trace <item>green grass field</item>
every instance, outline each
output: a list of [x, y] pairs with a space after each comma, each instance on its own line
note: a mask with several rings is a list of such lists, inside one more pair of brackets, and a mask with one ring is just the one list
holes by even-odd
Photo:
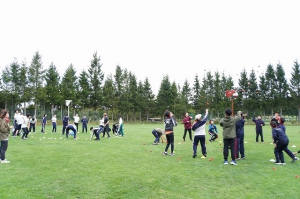
[[[99, 141], [89, 140], [90, 133], [78, 133], [78, 140], [70, 139], [66, 140], [60, 133], [51, 133], [51, 125], [46, 126], [46, 134], [38, 133], [29, 135], [29, 140], [10, 137], [7, 154], [7, 159], [12, 162], [9, 164], [0, 164], [0, 198], [92, 198], [205, 198], [299, 198], [298, 187], [300, 172], [300, 161], [292, 163], [290, 158], [285, 154], [286, 165], [275, 165], [268, 160], [274, 158], [270, 126], [264, 126], [265, 143], [256, 143], [254, 125], [245, 125], [245, 140], [246, 160], [238, 160], [238, 166], [223, 165], [222, 144], [220, 137], [214, 143], [208, 142], [209, 136], [206, 137], [208, 158], [200, 159], [201, 147], [198, 148], [198, 158], [192, 158], [192, 141], [182, 142], [183, 128], [182, 124], [175, 128], [175, 156], [162, 156], [166, 144], [152, 145], [154, 138], [151, 132], [155, 127], [162, 127], [162, 125], [146, 124], [125, 124], [125, 138], [114, 137], [110, 139], [104, 138]], [[287, 126], [287, 133], [290, 139], [290, 149], [294, 152], [300, 150], [300, 126]], [[222, 129], [217, 125], [220, 133]], [[61, 132], [61, 125], [57, 130]], [[39, 126], [37, 132], [41, 131]], [[210, 162], [209, 158], [214, 158]]]

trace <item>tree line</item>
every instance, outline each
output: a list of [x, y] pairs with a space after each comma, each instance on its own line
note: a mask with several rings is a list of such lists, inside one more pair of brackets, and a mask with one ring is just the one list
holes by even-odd
[[36, 51], [29, 66], [25, 61], [20, 63], [15, 58], [10, 65], [5, 67], [2, 71], [0, 82], [0, 108], [16, 107], [30, 103], [34, 108], [38, 106], [48, 110], [54, 110], [65, 105], [65, 99], [72, 100], [71, 108], [90, 109], [96, 111], [109, 109], [114, 115], [121, 114], [125, 120], [135, 121], [148, 120], [149, 118], [162, 117], [163, 112], [168, 109], [180, 118], [187, 112], [196, 114], [203, 112], [206, 107], [210, 109], [211, 118], [222, 118], [224, 109], [231, 106], [232, 100], [225, 96], [225, 91], [235, 89], [238, 95], [234, 101], [235, 110], [242, 110], [252, 116], [263, 115], [273, 115], [275, 111], [285, 115], [293, 115], [300, 116], [300, 73], [298, 61], [293, 62], [291, 78], [287, 81], [283, 67], [279, 62], [275, 67], [269, 63], [264, 74], [256, 75], [254, 68], [248, 73], [245, 68], [239, 73], [238, 87], [234, 87], [233, 78], [218, 71], [204, 73], [201, 79], [195, 74], [192, 86], [186, 78], [182, 86], [175, 82], [171, 82], [167, 74], [163, 76], [158, 93], [154, 95], [149, 79], [138, 80], [134, 73], [117, 65], [114, 74], [109, 74], [104, 78], [105, 74], [102, 69], [101, 58], [96, 51], [92, 57], [88, 69], [81, 71], [79, 75], [72, 64], [69, 65], [62, 76], [58, 72], [57, 68], [53, 62], [45, 70], [40, 53]]

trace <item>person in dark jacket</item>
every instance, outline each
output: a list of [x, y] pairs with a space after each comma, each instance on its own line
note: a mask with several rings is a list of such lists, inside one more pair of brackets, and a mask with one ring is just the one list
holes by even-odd
[[260, 135], [261, 140], [262, 144], [264, 142], [263, 135], [262, 125], [263, 126], [265, 126], [265, 124], [263, 120], [262, 121], [261, 116], [256, 117], [258, 118], [253, 118], [252, 120], [256, 125], [256, 141], [257, 143]]
[[68, 138], [69, 132], [70, 130], [73, 131], [74, 135], [74, 139], [76, 139], [76, 137], [77, 129], [75, 124], [68, 124], [66, 127], [66, 138]]
[[70, 120], [68, 114], [66, 114], [63, 119], [63, 125], [62, 134], [64, 135], [66, 128], [68, 125]]
[[183, 142], [185, 142], [186, 133], [189, 132], [189, 137], [191, 141], [193, 141], [192, 138], [191, 125], [192, 127], [191, 121], [191, 117], [187, 114], [189, 113], [186, 113], [184, 118], [183, 118], [182, 122], [184, 125], [184, 129]]
[[220, 125], [223, 129], [223, 133], [222, 131], [223, 137], [223, 142], [224, 146], [223, 151], [224, 160], [224, 164], [228, 165], [228, 150], [230, 147], [232, 161], [231, 159], [231, 165], [237, 165], [234, 154], [234, 141], [236, 137], [236, 122], [240, 120], [241, 118], [241, 111], [238, 111], [237, 117], [231, 117], [232, 113], [232, 110], [229, 108], [228, 107], [225, 111], [225, 118], [222, 118], [220, 121]]
[[42, 127], [41, 132], [44, 133], [45, 133], [45, 128], [47, 120], [47, 116], [48, 115], [44, 114], [42, 120]]
[[88, 118], [87, 120], [86, 116], [84, 116], [81, 121], [82, 125], [82, 133], [84, 133], [84, 129], [85, 130], [87, 134], [87, 130]]
[[177, 126], [177, 124], [173, 117], [172, 113], [168, 110], [166, 110], [164, 114], [165, 117], [164, 122], [165, 127], [165, 131], [167, 142], [167, 144], [164, 152], [163, 155], [168, 155], [167, 151], [168, 151], [169, 146], [171, 145], [171, 151], [170, 156], [173, 156], [174, 154], [174, 136], [173, 127], [176, 126]]
[[239, 160], [240, 159], [239, 155], [241, 155], [241, 159], [245, 159], [246, 158], [245, 154], [244, 141], [244, 132], [245, 116], [246, 118], [247, 114], [241, 114], [241, 118], [240, 120], [236, 122], [236, 131], [235, 148], [235, 158]]
[[275, 164], [285, 164], [283, 152], [284, 150], [292, 159], [292, 163], [300, 159], [296, 157], [295, 156], [288, 148], [289, 140], [286, 134], [282, 129], [278, 127], [278, 123], [274, 122], [276, 121], [271, 121], [270, 126], [271, 124], [272, 132], [273, 142], [275, 145], [274, 152], [276, 161]]

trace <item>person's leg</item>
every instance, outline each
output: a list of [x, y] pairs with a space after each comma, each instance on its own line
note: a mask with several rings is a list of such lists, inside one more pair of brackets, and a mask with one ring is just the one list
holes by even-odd
[[77, 132], [78, 130], [78, 123], [75, 123], [76, 129]]
[[57, 127], [57, 123], [55, 123], [55, 132], [56, 134]]
[[26, 126], [26, 134], [25, 138], [28, 138], [29, 130]]
[[76, 139], [77, 129], [73, 129], [74, 133], [74, 139]]
[[205, 139], [205, 135], [201, 135], [199, 136], [200, 140], [201, 149], [203, 156], [207, 157], [206, 156], [207, 152], [206, 153]]
[[64, 136], [66, 128], [66, 127], [67, 126], [63, 125], [62, 133]]
[[193, 141], [192, 137], [192, 133], [191, 129], [188, 129], [190, 140]]
[[239, 159], [240, 145], [240, 138], [235, 138], [234, 141], [235, 154], [234, 152], [235, 159]]
[[230, 147], [231, 155], [232, 160], [235, 161], [235, 155], [234, 157], [235, 149], [234, 145], [235, 141], [235, 138], [231, 138], [230, 140], [229, 138], [230, 143]]
[[103, 127], [103, 133], [102, 137], [105, 137], [106, 127]]
[[32, 124], [30, 122], [29, 132], [31, 132], [32, 126]]
[[8, 140], [2, 140], [1, 143], [1, 149], [0, 147], [1, 153], [0, 151], [1, 157], [1, 161], [5, 160], [6, 151], [8, 147]]
[[110, 137], [109, 126], [107, 124], [106, 128], [106, 132], [108, 136], [109, 139]]
[[66, 138], [68, 138], [69, 130], [70, 130], [67, 126], [66, 131]]
[[26, 135], [26, 133], [25, 128], [22, 128], [23, 132], [21, 139], [24, 139]]
[[187, 130], [188, 129], [184, 129], [183, 141], [185, 141]]
[[244, 142], [244, 138], [240, 138], [239, 146], [239, 150], [241, 155], [241, 158], [245, 158], [245, 153]]
[[170, 136], [171, 152], [172, 155], [174, 151], [174, 133], [171, 133]]
[[260, 131], [261, 141], [262, 142], [264, 142], [263, 135], [263, 131]]
[[218, 134], [217, 133], [213, 133], [214, 136], [213, 141], [214, 141], [218, 138]]
[[194, 159], [197, 155], [197, 146], [199, 142], [200, 141], [199, 136], [194, 136], [193, 147], [194, 154], [193, 155]]
[[36, 127], [35, 129], [36, 125], [34, 123], [33, 125], [33, 133], [35, 133], [35, 131]]
[[157, 134], [156, 130], [153, 130], [152, 133], [153, 134], [155, 138], [154, 143], [158, 143], [159, 139], [159, 135]]
[[167, 153], [168, 149], [169, 148], [171, 139], [170, 134], [166, 134], [167, 144], [165, 148], [165, 153]]
[[223, 144], [224, 144], [223, 148], [223, 152], [224, 160], [227, 161], [228, 159], [228, 151], [229, 143], [228, 139], [223, 139]]
[[258, 142], [259, 132], [260, 131], [256, 130], [256, 142]]

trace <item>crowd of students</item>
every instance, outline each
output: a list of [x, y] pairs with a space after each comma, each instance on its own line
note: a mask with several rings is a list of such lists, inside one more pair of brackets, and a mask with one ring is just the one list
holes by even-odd
[[[236, 116], [233, 116], [232, 109], [228, 108], [225, 111], [225, 117], [220, 120], [220, 127], [222, 127], [223, 143], [223, 156], [225, 165], [229, 164], [228, 158], [230, 150], [231, 159], [230, 164], [233, 165], [237, 165], [236, 160], [246, 159], [244, 143], [244, 131], [245, 119], [247, 115], [238, 110]], [[184, 127], [183, 142], [185, 142], [187, 132], [189, 132], [189, 137], [192, 142], [193, 140], [193, 158], [197, 158], [197, 149], [198, 143], [200, 143], [202, 155], [201, 158], [207, 158], [206, 143], [206, 131], [205, 127], [208, 115], [208, 109], [206, 109], [205, 115], [197, 114], [192, 125], [192, 119], [187, 112], [182, 121]], [[275, 157], [274, 164], [285, 164], [283, 152], [287, 153], [292, 160], [292, 163], [299, 159], [294, 155], [298, 153], [293, 153], [288, 149], [289, 139], [285, 132], [286, 128], [284, 124], [285, 120], [282, 116], [281, 118], [277, 112], [272, 119], [270, 117], [270, 125], [272, 129], [272, 135], [274, 147], [274, 153]], [[171, 111], [166, 110], [164, 114], [164, 129], [156, 128], [151, 131], [155, 138], [153, 145], [158, 145], [159, 141], [163, 142], [166, 140], [167, 143], [163, 155], [167, 155], [174, 156], [174, 127], [178, 125]], [[259, 136], [261, 142], [264, 142], [262, 128], [265, 124], [260, 115], [256, 118], [252, 118], [252, 120], [256, 126], [256, 142], [259, 142]], [[218, 130], [212, 119], [209, 122], [208, 132], [210, 136], [209, 141], [212, 142], [218, 138]], [[169, 145], [171, 147], [170, 154], [168, 154]], [[192, 130], [195, 134], [192, 140]]]

